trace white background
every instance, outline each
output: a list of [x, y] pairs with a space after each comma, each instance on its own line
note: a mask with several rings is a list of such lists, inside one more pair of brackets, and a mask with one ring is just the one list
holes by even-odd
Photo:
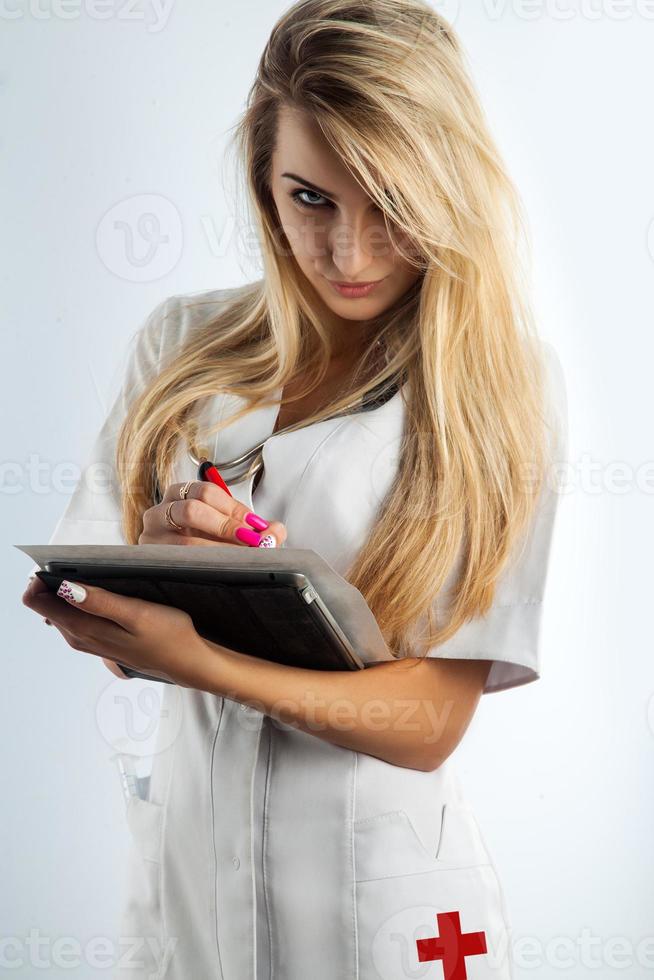
[[[258, 275], [256, 255], [233, 234], [232, 179], [223, 154], [269, 32], [284, 6], [270, 0], [227, 6], [199, 0], [162, 7], [108, 2], [98, 13], [89, 1], [57, 6], [7, 0], [0, 1], [2, 249], [2, 518], [3, 570], [2, 847], [0, 934], [13, 940], [3, 953], [9, 976], [49, 978], [107, 976], [82, 950], [91, 938], [113, 935], [127, 838], [121, 789], [98, 706], [112, 679], [99, 660], [74, 651], [19, 600], [33, 562], [11, 545], [47, 542], [120, 381], [126, 344], [155, 303], [169, 294], [236, 285]], [[653, 490], [651, 373], [653, 359], [654, 157], [650, 99], [654, 86], [654, 4], [590, 2], [444, 5], [460, 34], [497, 142], [525, 203], [532, 235], [534, 299], [541, 332], [558, 350], [568, 387], [571, 466], [555, 529], [542, 630], [542, 679], [533, 685], [485, 696], [455, 757], [500, 874], [512, 918], [516, 979], [648, 977], [654, 964], [653, 835], [654, 674], [651, 632], [651, 575]], [[152, 248], [152, 228], [135, 225], [144, 210], [159, 215], [161, 241]], [[54, 943], [64, 937], [83, 946], [62, 952]], [[39, 951], [28, 946], [30, 931], [43, 941]], [[424, 977], [440, 977], [438, 963]]]

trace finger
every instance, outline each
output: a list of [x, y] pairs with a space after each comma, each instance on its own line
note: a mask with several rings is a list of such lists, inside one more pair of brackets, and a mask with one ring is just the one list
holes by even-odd
[[[264, 519], [257, 520], [257, 515], [252, 514], [247, 507], [216, 484], [201, 480], [196, 480], [191, 484], [187, 496], [182, 500], [179, 496], [179, 489], [183, 484], [172, 484], [166, 491], [163, 502], [159, 506], [158, 519], [167, 527], [166, 514], [169, 504], [174, 503], [169, 513], [175, 523], [179, 524], [190, 534], [201, 532], [215, 538], [219, 538], [238, 544], [256, 544], [259, 539], [246, 532], [253, 531], [258, 532], [267, 527], [268, 521]], [[243, 537], [250, 540], [243, 540], [235, 535], [239, 528], [244, 532]], [[190, 501], [197, 501], [193, 505]]]
[[[172, 484], [166, 491], [163, 502], [151, 510], [158, 516], [150, 518], [157, 521], [159, 530], [166, 530], [169, 526], [165, 518], [169, 503], [173, 503], [169, 514], [175, 522], [191, 532], [200, 531], [235, 543], [256, 546], [264, 534], [268, 533], [271, 521], [252, 512], [241, 502], [213, 483], [202, 481], [196, 481], [191, 484], [186, 499], [179, 499], [179, 489], [183, 484]], [[256, 535], [247, 533], [254, 530]]]
[[280, 522], [272, 521], [267, 529], [261, 532], [261, 540], [258, 547], [280, 547], [287, 538], [287, 528]]
[[[76, 640], [83, 641], [88, 652], [94, 652], [95, 644], [94, 633], [98, 633], [99, 619], [86, 614], [81, 609], [75, 609], [67, 602], [53, 593], [49, 592], [34, 596], [28, 605], [37, 613], [43, 617], [45, 622], [57, 628], [72, 646]], [[105, 650], [108, 642], [121, 645], [125, 642], [126, 630], [122, 626], [110, 620], [103, 620], [101, 625], [102, 641]]]
[[144, 616], [153, 604], [137, 598], [123, 596], [95, 586], [63, 580], [55, 597], [52, 593], [33, 596], [31, 600], [32, 608], [51, 619], [54, 623], [76, 634], [89, 630], [90, 624], [80, 620], [80, 613], [103, 619], [102, 632], [104, 641], [120, 643], [125, 631], [133, 634], [137, 631]]
[[66, 611], [66, 606], [45, 583], [37, 579], [39, 587], [30, 582], [22, 597], [22, 603], [37, 612], [43, 616], [53, 616], [56, 618], [57, 614]]
[[[197, 529], [189, 530], [184, 534], [180, 532], [165, 532], [159, 531], [150, 535], [142, 532], [138, 540], [138, 544], [170, 544], [183, 546], [236, 547], [241, 547], [241, 542], [234, 542], [218, 539], [213, 535], [205, 534]], [[272, 522], [267, 529], [259, 534], [259, 540], [255, 539], [257, 547], [278, 547], [286, 540], [287, 532], [286, 527], [278, 522]]]
[[28, 581], [22, 597], [24, 604], [27, 604], [26, 599], [41, 592], [49, 592], [48, 585], [35, 575], [32, 575]]
[[[78, 613], [75, 631], [66, 628], [59, 622], [53, 622], [51, 623], [58, 631], [69, 646], [74, 650], [100, 656], [102, 652], [100, 648], [93, 637], [84, 632], [80, 632], [79, 627], [80, 619], [83, 624], [83, 618]], [[84, 617], [90, 622], [90, 617]]]
[[[183, 484], [173, 484], [167, 489], [159, 509], [159, 519], [164, 521], [166, 528], [165, 515], [169, 503], [175, 502], [171, 510], [171, 517], [190, 532], [201, 531], [214, 537], [219, 537], [242, 544], [234, 535], [238, 528], [260, 531], [268, 526], [267, 520], [251, 513], [247, 507], [216, 484], [206, 481], [194, 481], [190, 486], [186, 497], [182, 500], [178, 494]], [[189, 506], [185, 508], [178, 506], [178, 501], [182, 506], [190, 500], [195, 500], [204, 504], [204, 508]]]
[[158, 530], [150, 534], [143, 532], [139, 535], [138, 544], [167, 544], [189, 546], [211, 546], [236, 547], [237, 543], [217, 539], [215, 535], [205, 533], [196, 529], [186, 529], [184, 533], [171, 530], [170, 532]]
[[113, 661], [103, 657], [102, 659], [104, 664], [114, 675], [121, 679], [130, 679], [120, 668], [117, 663]]

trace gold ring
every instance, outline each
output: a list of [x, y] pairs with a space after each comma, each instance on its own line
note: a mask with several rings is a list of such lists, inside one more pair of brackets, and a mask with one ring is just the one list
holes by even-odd
[[193, 483], [198, 481], [193, 480], [189, 480], [180, 488], [179, 495], [181, 499], [186, 499], [188, 495], [190, 487]]
[[169, 503], [167, 508], [165, 512], [165, 519], [168, 524], [172, 527], [178, 531], [183, 530], [183, 527], [179, 525], [172, 519], [171, 515], [171, 511], [172, 505], [175, 501], [174, 500]]

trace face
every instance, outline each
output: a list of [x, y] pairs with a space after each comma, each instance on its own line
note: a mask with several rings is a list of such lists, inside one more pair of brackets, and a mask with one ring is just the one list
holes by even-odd
[[[421, 274], [404, 259], [394, 246], [386, 231], [383, 214], [364, 190], [350, 174], [309, 115], [286, 106], [280, 112], [277, 145], [272, 162], [272, 192], [282, 227], [299, 268], [314, 289], [318, 306], [327, 327], [333, 329], [335, 349], [356, 346], [357, 326], [372, 320], [390, 308], [413, 284]], [[370, 291], [339, 291], [333, 283], [377, 283]], [[408, 242], [397, 232], [395, 236], [406, 250]]]

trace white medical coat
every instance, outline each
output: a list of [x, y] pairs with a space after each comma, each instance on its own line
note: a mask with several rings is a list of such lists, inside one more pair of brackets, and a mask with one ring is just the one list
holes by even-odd
[[[143, 967], [115, 971], [114, 978], [192, 980], [395, 980], [418, 977], [452, 980], [507, 980], [511, 977], [509, 917], [494, 862], [449, 760], [431, 772], [407, 769], [334, 744], [273, 720], [256, 709], [210, 693], [161, 684], [162, 705], [148, 798], [131, 797], [126, 810], [131, 837], [120, 935], [144, 940], [133, 956]], [[251, 479], [229, 487], [253, 511], [286, 524], [289, 548], [314, 548], [341, 574], [364, 541], [396, 470], [405, 408], [401, 391], [375, 410], [308, 426], [296, 432], [271, 435], [279, 405], [259, 409], [217, 434], [212, 450], [214, 459], [232, 459], [265, 437], [264, 474], [253, 493]], [[51, 543], [124, 544], [113, 460], [116, 434], [132, 398], [194, 327], [217, 311], [237, 290], [225, 289], [169, 297], [157, 306], [132, 338], [122, 387], [97, 438], [79, 482], [50, 539]], [[501, 580], [489, 615], [466, 623], [451, 639], [430, 652], [430, 656], [494, 660], [484, 691], [499, 691], [539, 677], [539, 624], [558, 493], [549, 479], [523, 550]], [[567, 444], [565, 388], [559, 361], [551, 345], [544, 343], [550, 391], [549, 407], [555, 458], [563, 460]], [[203, 410], [211, 420], [232, 413], [242, 400], [222, 394], [208, 400]], [[175, 481], [197, 477], [183, 444], [177, 457]], [[98, 492], [91, 474], [113, 475], [111, 492]]]

